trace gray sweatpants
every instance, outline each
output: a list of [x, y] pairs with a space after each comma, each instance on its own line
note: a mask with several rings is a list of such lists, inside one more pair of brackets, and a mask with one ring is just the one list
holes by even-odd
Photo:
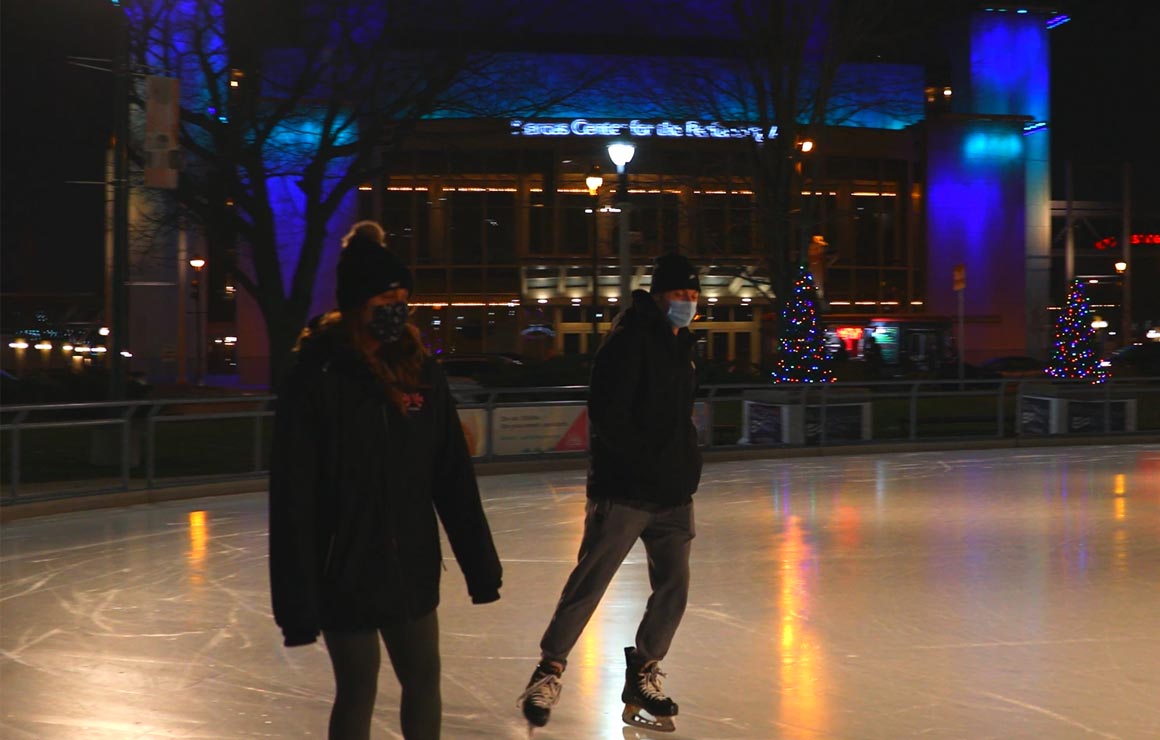
[[685, 610], [690, 580], [689, 558], [692, 540], [695, 535], [692, 503], [675, 507], [643, 507], [605, 500], [588, 499], [584, 531], [576, 565], [566, 583], [554, 613], [540, 643], [542, 659], [564, 663], [596, 608], [613, 577], [638, 538], [643, 540], [648, 558], [649, 579], [652, 591], [636, 635], [635, 646], [639, 657], [646, 661], [664, 659]]

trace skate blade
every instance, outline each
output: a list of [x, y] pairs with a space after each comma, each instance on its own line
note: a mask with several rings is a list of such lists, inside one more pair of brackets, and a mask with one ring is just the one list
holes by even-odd
[[626, 724], [658, 732], [675, 732], [675, 726], [671, 717], [662, 716], [658, 717], [652, 717], [640, 707], [628, 703], [622, 713], [622, 719]]

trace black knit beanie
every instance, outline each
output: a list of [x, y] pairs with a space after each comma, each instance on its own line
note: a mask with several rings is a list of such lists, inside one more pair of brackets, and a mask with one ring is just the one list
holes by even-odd
[[673, 290], [690, 289], [700, 291], [701, 287], [697, 270], [687, 258], [677, 253], [673, 252], [658, 256], [654, 261], [650, 291], [653, 295]]
[[337, 288], [336, 295], [339, 309], [343, 311], [360, 308], [371, 298], [381, 293], [398, 288], [405, 288], [410, 292], [413, 288], [413, 278], [406, 266], [384, 246], [369, 235], [359, 233], [351, 236], [346, 242], [337, 264]]

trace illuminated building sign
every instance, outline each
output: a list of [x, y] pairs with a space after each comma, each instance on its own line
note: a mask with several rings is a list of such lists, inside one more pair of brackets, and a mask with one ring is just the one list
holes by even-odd
[[848, 352], [855, 352], [857, 348], [857, 343], [863, 338], [863, 328], [859, 326], [838, 326], [835, 331], [836, 336], [839, 338]]
[[[1130, 236], [1131, 246], [1148, 245], [1160, 245], [1160, 234], [1134, 234]], [[1117, 248], [1119, 246], [1117, 237], [1112, 236], [1101, 239], [1095, 242], [1094, 246], [1098, 250], [1105, 250]]]
[[762, 127], [744, 124], [732, 126], [713, 121], [709, 122], [690, 120], [675, 122], [664, 120], [657, 122], [643, 121], [639, 119], [623, 120], [604, 120], [600, 121], [579, 118], [569, 121], [533, 121], [517, 119], [509, 121], [513, 136], [551, 137], [586, 136], [609, 137], [625, 136], [640, 138], [750, 139], [760, 142], [777, 137], [778, 127], [772, 126], [767, 133]]

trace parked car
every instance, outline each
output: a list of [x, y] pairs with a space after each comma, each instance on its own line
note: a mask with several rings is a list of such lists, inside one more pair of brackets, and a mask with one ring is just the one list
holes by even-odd
[[997, 378], [1042, 378], [1045, 374], [1046, 363], [1030, 356], [1003, 356], [991, 359], [981, 364], [979, 368], [988, 373], [994, 373]]
[[502, 383], [502, 379], [521, 369], [524, 364], [518, 358], [507, 354], [491, 354], [443, 353], [436, 355], [436, 359], [444, 369], [453, 395], [458, 403], [474, 403], [486, 401], [488, 395], [480, 389]]
[[1108, 371], [1115, 377], [1160, 377], [1160, 341], [1149, 341], [1126, 346], [1112, 353], [1100, 362], [1100, 366]]

